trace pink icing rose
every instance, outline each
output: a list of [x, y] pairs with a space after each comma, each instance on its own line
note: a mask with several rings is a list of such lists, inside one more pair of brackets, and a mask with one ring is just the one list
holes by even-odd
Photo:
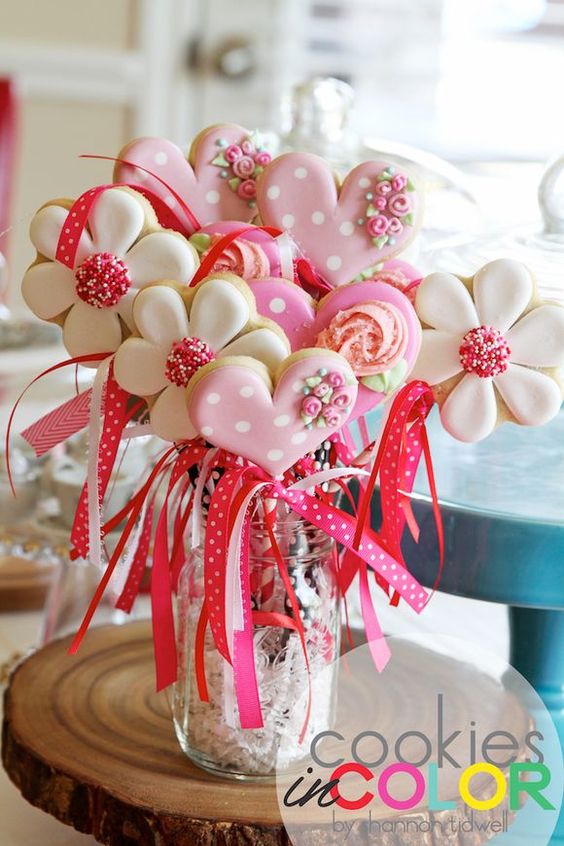
[[332, 371], [326, 376], [326, 380], [329, 385], [334, 388], [344, 386], [345, 382], [345, 379], [341, 372], [336, 371]]
[[422, 280], [411, 279], [400, 269], [382, 269], [374, 274], [372, 280], [383, 282], [401, 291], [410, 301], [414, 306], [417, 287], [417, 282]]
[[400, 311], [392, 304], [379, 301], [368, 301], [337, 313], [327, 328], [320, 332], [316, 340], [316, 346], [330, 349], [342, 355], [347, 360], [358, 377], [373, 375], [393, 368], [404, 356], [408, 341], [408, 333], [406, 321]]
[[328, 405], [323, 411], [323, 417], [325, 421], [329, 427], [336, 427], [340, 426], [342, 417], [340, 413], [334, 408]]
[[391, 213], [400, 217], [406, 215], [411, 209], [411, 201], [404, 193], [398, 193], [389, 197], [388, 202], [388, 208]]
[[313, 418], [317, 417], [321, 410], [323, 406], [321, 400], [314, 396], [310, 395], [305, 397], [302, 404], [302, 412], [305, 416]]
[[368, 232], [373, 238], [383, 234], [388, 230], [389, 224], [388, 218], [384, 215], [380, 214], [369, 218], [367, 222], [367, 228]]
[[229, 163], [233, 163], [243, 155], [241, 147], [234, 144], [227, 147], [224, 153], [224, 157]]
[[386, 207], [387, 203], [386, 198], [383, 196], [379, 196], [375, 198], [374, 202], [374, 206], [378, 209], [383, 211]]
[[389, 222], [389, 226], [388, 231], [391, 234], [400, 234], [403, 230], [403, 225], [400, 220], [396, 217], [392, 217]]
[[391, 183], [392, 187], [395, 192], [400, 192], [406, 187], [407, 183], [407, 177], [401, 173], [397, 173], [393, 178]]
[[252, 141], [248, 137], [241, 142], [241, 148], [243, 152], [246, 156], [252, 156], [256, 152], [255, 147]]
[[246, 179], [239, 184], [237, 188], [237, 195], [243, 199], [253, 199], [256, 195], [256, 185], [253, 179]]
[[341, 387], [335, 390], [331, 398], [331, 404], [339, 409], [343, 409], [349, 407], [352, 403], [352, 398], [351, 393], [349, 389], [345, 387]]
[[321, 398], [325, 397], [330, 389], [329, 385], [323, 382], [313, 388], [313, 393], [315, 397]]
[[[222, 254], [216, 261], [212, 269], [215, 272], [232, 272], [243, 279], [248, 280], [270, 276], [270, 262], [263, 249], [256, 243], [238, 238], [225, 248]], [[211, 247], [223, 236], [217, 235], [212, 237]]]
[[271, 160], [271, 154], [266, 151], [261, 151], [256, 154], [254, 158], [255, 162], [260, 166], [266, 166]]
[[381, 195], [387, 195], [392, 191], [392, 187], [389, 181], [382, 181], [377, 184], [376, 188], [376, 192]]
[[244, 179], [248, 178], [253, 174], [255, 167], [255, 163], [252, 157], [244, 155], [236, 160], [233, 164], [233, 171], [237, 177]]

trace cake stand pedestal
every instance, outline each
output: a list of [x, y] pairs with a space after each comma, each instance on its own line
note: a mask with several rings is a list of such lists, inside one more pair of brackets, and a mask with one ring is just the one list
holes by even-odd
[[[511, 647], [510, 662], [535, 688], [549, 709], [564, 748], [564, 410], [554, 421], [539, 430], [509, 425], [503, 426], [482, 443], [470, 445], [456, 442], [442, 430], [435, 416], [431, 419], [429, 433], [445, 532], [445, 568], [438, 590], [455, 595], [510, 605]], [[421, 543], [416, 545], [406, 537], [405, 552], [410, 571], [426, 586], [434, 585], [438, 555], [433, 517], [425, 481], [417, 477], [414, 510], [421, 531]], [[564, 813], [563, 809], [552, 844], [564, 845]]]

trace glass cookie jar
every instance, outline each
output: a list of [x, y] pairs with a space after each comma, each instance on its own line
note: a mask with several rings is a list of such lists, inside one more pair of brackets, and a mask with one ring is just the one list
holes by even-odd
[[[204, 661], [209, 701], [201, 701], [196, 680], [195, 653], [197, 628], [204, 599], [203, 546], [192, 552], [179, 579], [177, 611], [179, 671], [173, 694], [173, 714], [176, 733], [183, 751], [198, 765], [218, 775], [240, 779], [267, 778], [305, 756], [315, 735], [331, 727], [334, 708], [337, 663], [340, 647], [340, 604], [335, 570], [336, 550], [333, 540], [303, 520], [287, 517], [276, 522], [274, 532], [287, 575], [294, 589], [305, 634], [311, 684], [311, 712], [306, 726], [308, 671], [300, 636], [295, 629], [273, 625], [254, 624], [254, 659], [264, 726], [259, 729], [242, 729], [239, 722], [231, 666], [217, 651], [209, 626], [204, 639]], [[250, 579], [252, 610], [293, 617], [292, 607], [263, 521], [253, 520], [250, 534]]]

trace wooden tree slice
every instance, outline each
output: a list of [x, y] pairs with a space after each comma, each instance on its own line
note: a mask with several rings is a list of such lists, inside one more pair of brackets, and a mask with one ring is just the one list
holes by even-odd
[[[150, 625], [144, 621], [120, 627], [103, 627], [90, 631], [77, 657], [67, 657], [68, 639], [56, 642], [35, 653], [15, 670], [5, 697], [2, 754], [5, 771], [30, 803], [109, 846], [212, 846], [288, 845], [288, 840], [280, 816], [273, 782], [235, 782], [217, 778], [195, 767], [181, 752], [175, 737], [166, 695], [156, 694]], [[483, 695], [478, 672], [460, 698], [460, 724], [465, 722], [472, 707], [477, 708]], [[389, 700], [379, 704], [380, 717], [391, 725], [398, 707], [417, 709], [417, 701], [404, 699], [402, 691], [391, 691]], [[432, 835], [378, 835], [378, 844], [412, 844], [432, 846]], [[516, 736], [521, 737], [527, 726], [527, 715], [515, 707], [514, 721]], [[467, 834], [448, 841], [463, 846], [484, 842]], [[311, 832], [311, 845], [331, 842], [324, 830]], [[445, 673], [451, 673], [455, 662], [445, 657]], [[426, 815], [411, 813], [411, 817], [421, 819]], [[510, 723], [505, 715], [504, 728]]]

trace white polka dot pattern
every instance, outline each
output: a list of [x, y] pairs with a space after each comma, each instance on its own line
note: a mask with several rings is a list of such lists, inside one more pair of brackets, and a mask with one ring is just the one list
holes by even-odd
[[[332, 169], [319, 157], [306, 153], [288, 153], [277, 158], [268, 165], [257, 184], [257, 207], [262, 221], [267, 225], [288, 230], [307, 257], [326, 281], [333, 287], [349, 282], [366, 268], [385, 261], [405, 248], [415, 235], [420, 223], [421, 211], [416, 190], [407, 189], [409, 195], [400, 197], [403, 203], [409, 203], [409, 218], [406, 212], [399, 230], [381, 240], [377, 224], [369, 231], [366, 219], [379, 213], [369, 209], [378, 193], [379, 177], [387, 168], [398, 169], [386, 162], [366, 162], [353, 169], [340, 188], [336, 186]], [[390, 194], [390, 203], [395, 195]], [[398, 198], [396, 206], [401, 207]]]
[[[309, 451], [313, 450], [334, 431], [345, 423], [356, 401], [358, 386], [350, 367], [342, 357], [332, 351], [321, 351], [291, 358], [279, 378], [273, 394], [259, 372], [239, 364], [223, 363], [218, 359], [215, 366], [201, 377], [190, 394], [188, 412], [193, 425], [215, 445], [253, 461], [274, 476], [279, 475]], [[313, 424], [309, 429], [301, 416], [306, 380], [319, 371], [338, 373], [345, 378], [352, 402], [349, 408], [334, 410], [335, 416], [328, 417], [324, 428]]]

